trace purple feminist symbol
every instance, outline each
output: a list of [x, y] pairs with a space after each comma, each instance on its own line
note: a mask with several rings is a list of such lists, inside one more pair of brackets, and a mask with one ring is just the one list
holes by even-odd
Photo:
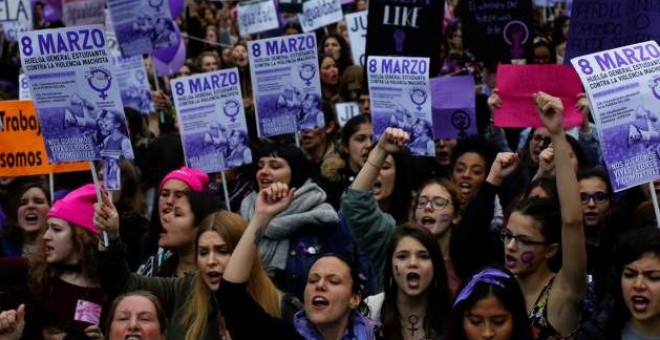
[[660, 100], [660, 77], [657, 77], [651, 81], [650, 84], [651, 89], [653, 94], [655, 97], [655, 98]]
[[518, 59], [522, 57], [525, 51], [523, 45], [527, 40], [529, 36], [529, 32], [525, 24], [520, 21], [515, 20], [508, 23], [504, 28], [503, 33], [503, 37], [506, 43], [511, 46], [511, 54], [514, 59]]
[[223, 108], [223, 111], [226, 116], [229, 117], [232, 123], [236, 121], [236, 117], [238, 114], [240, 109], [240, 105], [237, 101], [233, 100], [228, 100]]
[[394, 32], [393, 37], [395, 41], [395, 49], [397, 53], [402, 53], [403, 51], [405, 39], [406, 34], [404, 30], [400, 29], [396, 29]]

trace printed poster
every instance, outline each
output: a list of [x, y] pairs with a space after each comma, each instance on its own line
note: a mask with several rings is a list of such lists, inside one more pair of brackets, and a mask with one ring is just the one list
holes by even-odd
[[62, 0], [62, 20], [66, 26], [75, 26], [95, 24], [104, 24], [105, 18], [105, 0]]
[[354, 64], [364, 67], [366, 62], [365, 49], [367, 33], [367, 11], [363, 11], [361, 12], [347, 14], [345, 17], [350, 43], [350, 47]]
[[176, 46], [179, 44], [179, 37], [176, 33], [172, 19], [169, 6], [169, 2], [162, 0], [108, 0], [108, 6], [115, 33], [119, 43], [123, 56], [133, 56], [137, 55], [148, 54], [155, 50]]
[[90, 171], [90, 162], [56, 163], [49, 163], [41, 128], [37, 116], [35, 107], [32, 101], [1, 101], [0, 106], [0, 143], [2, 147], [0, 151], [0, 177], [25, 176], [43, 175], [50, 173], [81, 171]]
[[4, 31], [4, 34], [10, 42], [17, 41], [18, 35], [21, 33], [31, 30], [33, 25], [32, 8], [29, 0], [2, 0], [0, 3], [0, 30]]
[[257, 120], [257, 127], [260, 138], [293, 133], [299, 130], [319, 128], [325, 126], [322, 109], [322, 97], [319, 73], [316, 36], [312, 33], [289, 36], [285, 36], [248, 42], [248, 49]]
[[103, 27], [100, 24], [67, 28], [33, 31], [28, 32], [20, 36], [21, 61], [27, 76], [31, 94], [37, 109], [49, 159], [53, 163], [92, 160], [103, 158], [134, 158], [119, 90], [108, 53]]
[[660, 157], [660, 48], [654, 40], [574, 58], [571, 62], [577, 71], [586, 89], [601, 137], [601, 149], [615, 192], [655, 180], [660, 177], [659, 163]]
[[310, 0], [303, 2], [303, 12], [299, 16], [299, 22], [302, 28], [303, 32], [311, 32], [317, 29], [342, 20], [343, 16], [340, 0]]
[[252, 155], [248, 145], [249, 141], [237, 67], [213, 72], [199, 74], [171, 80], [175, 105], [179, 118], [179, 126], [183, 142], [187, 165], [192, 168], [198, 169], [208, 173], [219, 172], [232, 168], [252, 163]]
[[155, 112], [155, 107], [151, 96], [150, 87], [145, 67], [141, 56], [126, 57], [117, 56], [113, 57], [115, 68], [115, 75], [119, 85], [122, 102], [125, 107], [130, 107], [146, 115]]
[[256, 0], [254, 1], [243, 2], [238, 4], [238, 17], [239, 31], [241, 35], [253, 34], [279, 28], [279, 19], [275, 4], [272, 0]]
[[430, 68], [430, 74], [434, 76], [439, 74], [441, 68], [439, 56], [444, 34], [443, 29], [443, 21], [445, 0], [412, 0], [408, 1], [392, 0], [368, 1], [368, 27], [373, 27], [378, 29], [367, 30], [366, 49], [367, 56], [394, 56], [427, 57], [431, 61]]
[[31, 98], [27, 76], [24, 74], [20, 74], [19, 77], [19, 100], [30, 100]]
[[578, 56], [650, 40], [660, 41], [660, 3], [653, 1], [607, 0], [573, 0], [570, 25], [565, 60], [567, 66], [570, 60]]
[[344, 102], [335, 104], [335, 110], [338, 122], [340, 127], [343, 127], [346, 123], [351, 118], [360, 114], [360, 110], [358, 102]]
[[387, 127], [394, 127], [406, 131], [410, 136], [408, 147], [413, 155], [430, 156], [435, 156], [435, 146], [433, 135], [429, 78], [429, 58], [401, 57], [372, 57], [368, 59], [367, 68], [373, 126], [375, 139], [379, 139], [382, 134]]
[[434, 78], [430, 80], [434, 134], [434, 139], [463, 139], [471, 135], [477, 134], [477, 128], [475, 102], [475, 86], [473, 76], [469, 75], [467, 76], [458, 76]]
[[462, 21], [463, 45], [466, 51], [474, 56], [476, 60], [485, 61], [504, 61], [514, 59], [525, 59], [532, 56], [533, 33], [532, 18], [532, 5], [531, 0], [467, 0], [461, 6], [462, 10], [460, 16]]

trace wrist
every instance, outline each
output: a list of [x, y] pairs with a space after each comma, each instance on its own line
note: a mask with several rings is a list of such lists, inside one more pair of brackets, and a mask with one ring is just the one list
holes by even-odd
[[489, 174], [486, 180], [486, 181], [494, 186], [499, 187], [503, 181], [503, 178], [500, 177], [495, 175]]

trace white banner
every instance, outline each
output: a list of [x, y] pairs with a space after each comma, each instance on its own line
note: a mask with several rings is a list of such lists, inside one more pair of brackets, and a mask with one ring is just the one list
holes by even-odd
[[238, 13], [239, 31], [241, 35], [253, 34], [279, 28], [278, 14], [273, 0], [258, 0], [238, 4]]
[[303, 3], [303, 13], [299, 14], [299, 21], [304, 32], [311, 32], [321, 27], [343, 20], [343, 15], [340, 0], [310, 0]]
[[365, 50], [367, 33], [367, 11], [361, 11], [363, 12], [352, 13], [345, 16], [349, 37], [353, 61], [354, 64], [364, 67], [366, 62]]

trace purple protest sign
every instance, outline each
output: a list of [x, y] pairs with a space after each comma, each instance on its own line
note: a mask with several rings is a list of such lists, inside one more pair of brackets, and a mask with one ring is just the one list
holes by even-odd
[[475, 86], [473, 76], [455, 76], [453, 77], [447, 77], [435, 78], [430, 80], [432, 100], [433, 131], [435, 139], [445, 139], [466, 138], [468, 135], [477, 134], [475, 107]]
[[571, 12], [570, 30], [568, 36], [565, 64], [570, 64], [570, 60], [575, 57], [617, 47], [651, 40], [660, 41], [660, 5], [655, 1], [605, 0], [574, 0]]

